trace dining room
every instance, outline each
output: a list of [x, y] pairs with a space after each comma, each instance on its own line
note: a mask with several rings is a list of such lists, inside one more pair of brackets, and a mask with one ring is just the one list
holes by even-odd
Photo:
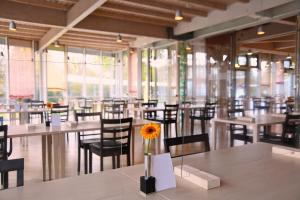
[[57, 200], [140, 199], [220, 199], [224, 200], [247, 199], [279, 200], [284, 199], [299, 200], [300, 134], [300, 0], [150, 0], [0, 0], [0, 200]]

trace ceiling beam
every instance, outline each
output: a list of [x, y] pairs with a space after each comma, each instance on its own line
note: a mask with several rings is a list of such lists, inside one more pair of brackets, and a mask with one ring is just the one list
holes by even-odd
[[222, 10], [226, 10], [227, 6], [227, 4], [219, 2], [207, 1], [191, 0], [182, 0], [180, 1], [186, 3], [186, 2], [196, 5], [200, 6], [207, 9], [213, 9]]
[[89, 15], [97, 9], [107, 1], [108, 0], [81, 0], [75, 4], [67, 13], [66, 22], [66, 26], [63, 28], [53, 28], [47, 32], [44, 36], [39, 42], [39, 51], [41, 51], [46, 48], [52, 43], [54, 42], [69, 30]]
[[257, 27], [255, 27], [237, 32], [237, 40], [238, 42], [251, 43], [260, 41], [265, 40], [267, 40], [279, 37], [295, 34], [296, 30], [296, 28], [294, 27], [288, 26], [290, 25], [278, 24], [271, 23], [269, 24], [263, 25], [263, 28], [266, 33], [264, 35], [260, 36], [257, 35]]
[[102, 17], [100, 18], [96, 16], [89, 16], [86, 18], [77, 25], [74, 28], [79, 31], [83, 29], [85, 30], [98, 31], [103, 31], [117, 33], [122, 33], [132, 35], [146, 36], [150, 37], [163, 38], [168, 38], [168, 35], [166, 27], [149, 24], [140, 22], [135, 22], [124, 20], [120, 20], [114, 19], [107, 17]]
[[66, 13], [63, 11], [52, 9], [23, 4], [18, 3], [7, 0], [1, 0], [0, 7], [0, 18], [2, 19], [19, 21], [30, 23], [32, 24], [45, 26], [46, 25], [52, 27], [60, 27], [65, 26], [66, 22]]
[[159, 9], [174, 10], [174, 15], [176, 10], [178, 9], [181, 10], [183, 14], [189, 14], [197, 16], [201, 16], [205, 17], [209, 14], [205, 11], [194, 8], [189, 8], [182, 6], [176, 5], [169, 3], [165, 3], [154, 0], [148, 1], [150, 0], [125, 0], [123, 1], [128, 3], [135, 4], [140, 4], [140, 5], [153, 7]]
[[145, 23], [162, 26], [169, 27], [173, 27], [177, 25], [177, 22], [173, 19], [175, 18], [169, 19], [159, 19], [154, 17], [146, 16], [142, 16], [138, 14], [135, 13], [121, 12], [109, 9], [110, 8], [101, 8], [93, 13], [93, 15], [99, 16], [103, 16], [115, 19], [119, 19], [122, 20], [126, 19], [127, 21], [140, 22]]
[[[119, 2], [118, 3], [111, 1], [113, 2], [108, 1], [102, 8], [108, 8], [112, 10], [117, 11], [124, 13], [124, 12], [128, 13], [132, 13], [145, 16], [150, 16], [155, 18], [168, 19], [174, 19], [174, 13], [166, 12], [159, 10], [158, 10], [151, 8], [148, 7], [148, 8], [140, 6], [134, 5], [126, 4]], [[191, 21], [191, 17], [187, 16], [188, 15], [183, 14], [183, 21]]]
[[274, 44], [275, 49], [278, 50], [282, 50], [286, 49], [295, 48], [296, 46], [296, 42], [294, 41], [295, 42], [290, 42], [278, 43]]

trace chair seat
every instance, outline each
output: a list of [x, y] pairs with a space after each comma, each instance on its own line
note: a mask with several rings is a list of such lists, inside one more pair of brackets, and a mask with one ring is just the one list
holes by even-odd
[[[103, 141], [103, 148], [101, 148], [101, 143], [99, 142], [90, 144], [90, 151], [94, 153], [99, 155], [100, 154], [106, 156], [104, 155], [121, 154], [126, 154], [128, 150], [128, 146], [127, 145], [123, 145], [119, 142], [113, 141], [106, 140], [108, 141]], [[103, 149], [103, 153], [102, 151]]]
[[84, 139], [80, 141], [81, 145], [82, 146], [87, 145], [91, 145], [89, 144], [100, 142], [99, 136], [98, 138], [96, 138]]
[[194, 115], [190, 115], [191, 120], [192, 119], [205, 120], [211, 120], [212, 118], [213, 117], [204, 116]]

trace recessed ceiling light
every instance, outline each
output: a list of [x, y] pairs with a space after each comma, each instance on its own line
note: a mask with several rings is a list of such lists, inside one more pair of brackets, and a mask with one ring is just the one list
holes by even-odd
[[249, 56], [253, 55], [253, 52], [249, 49], [247, 53], [248, 57]]
[[115, 40], [119, 43], [123, 42], [122, 41], [122, 36], [119, 34], [118, 33], [117, 40]]
[[60, 46], [59, 42], [57, 41], [55, 41], [54, 44], [55, 47], [59, 48]]
[[288, 56], [287, 55], [286, 59], [292, 59], [292, 57], [289, 53]]
[[16, 30], [17, 27], [15, 22], [14, 21], [10, 21], [9, 24], [9, 30], [13, 31], [17, 31]]
[[183, 20], [183, 16], [182, 15], [181, 10], [176, 10], [175, 15], [175, 19], [176, 21], [180, 21]]
[[257, 35], [264, 35], [265, 33], [264, 29], [263, 31], [263, 26], [262, 25], [258, 27], [257, 31]]

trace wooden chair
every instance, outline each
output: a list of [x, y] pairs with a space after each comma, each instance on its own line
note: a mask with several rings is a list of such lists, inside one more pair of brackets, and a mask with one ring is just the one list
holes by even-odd
[[[0, 173], [2, 174], [1, 178], [1, 182], [3, 183], [4, 190], [8, 188], [9, 181], [8, 180], [8, 172], [15, 171], [17, 171], [17, 187], [25, 185], [24, 184], [24, 158], [19, 158], [21, 159], [4, 160], [0, 160]], [[5, 174], [4, 176], [2, 175]]]
[[296, 114], [290, 113], [286, 115], [286, 117], [285, 121], [283, 125], [282, 139], [281, 139], [283, 144], [290, 144], [293, 146], [297, 146], [297, 141], [299, 138], [300, 119], [300, 114]]
[[[248, 135], [247, 127], [244, 125], [231, 124], [229, 125], [230, 137], [230, 145], [231, 147], [234, 146], [234, 140], [239, 140], [244, 141], [244, 144], [246, 144], [253, 141], [253, 137]], [[232, 118], [241, 117], [245, 116], [244, 109], [231, 109], [233, 110], [228, 110], [228, 112], [227, 113], [229, 118]]]
[[201, 124], [201, 130], [202, 134], [205, 133], [206, 128], [205, 127], [206, 122], [207, 122], [214, 118], [215, 114], [215, 111], [216, 103], [213, 103], [207, 102], [204, 108], [201, 108], [193, 109], [190, 115], [191, 123], [191, 133], [193, 136], [194, 132], [194, 121], [196, 120], [200, 120]]
[[[69, 106], [67, 105], [54, 105], [50, 112], [51, 112], [51, 116], [53, 114], [59, 114], [60, 116], [60, 121], [63, 122], [67, 122], [69, 119]], [[67, 141], [69, 141], [69, 135], [67, 132], [66, 137], [67, 135]]]
[[117, 167], [120, 167], [120, 155], [127, 155], [127, 166], [130, 166], [130, 154], [131, 138], [132, 124], [133, 118], [124, 118], [122, 119], [101, 119], [101, 131], [100, 142], [90, 144], [89, 159], [90, 174], [92, 171], [92, 154], [96, 154], [96, 155], [100, 156], [100, 170], [103, 171], [103, 157], [112, 157], [112, 161], [113, 169], [115, 169], [115, 157], [117, 157]]
[[162, 125], [163, 123], [164, 131], [164, 137], [167, 138], [169, 137], [169, 126], [172, 126], [170, 125], [175, 124], [175, 129], [176, 137], [178, 136], [177, 123], [178, 115], [179, 105], [177, 104], [165, 104], [165, 107], [163, 111], [163, 116], [161, 117], [158, 116], [151, 120], [161, 123]]
[[[35, 112], [30, 112], [28, 115], [28, 122], [31, 123], [34, 121], [32, 120], [38, 118], [40, 119], [40, 123], [43, 123], [44, 121], [44, 112], [42, 111], [39, 111]], [[33, 109], [41, 109], [45, 108], [45, 103], [43, 101], [35, 100], [31, 100], [30, 103], [30, 107]]]
[[187, 136], [172, 138], [165, 138], [164, 141], [165, 148], [165, 152], [170, 152], [170, 148], [171, 146], [175, 146], [187, 144], [202, 142], [204, 143], [205, 147], [204, 151], [200, 151], [192, 153], [187, 154], [175, 155], [173, 156], [171, 155], [172, 158], [176, 157], [189, 155], [198, 153], [210, 151], [209, 138], [208, 134], [198, 134], [196, 135]]
[[[97, 133], [93, 132], [79, 132], [77, 133], [78, 139], [78, 163], [77, 170], [78, 174], [80, 173], [81, 159], [81, 154], [80, 150], [83, 149], [84, 151], [84, 171], [86, 175], [88, 172], [88, 154], [89, 146], [91, 143], [100, 142], [100, 132]], [[93, 112], [85, 113], [87, 112], [79, 113], [75, 111], [75, 120], [76, 122], [90, 120], [99, 120], [99, 124], [100, 122], [101, 116], [101, 112]]]
[[[144, 114], [144, 119], [151, 120], [155, 119], [157, 115], [157, 112], [155, 111], [145, 111]], [[152, 103], [146, 102], [147, 103], [142, 103], [141, 106], [145, 108], [153, 108], [157, 107], [157, 103], [153, 102]]]
[[[8, 126], [6, 125], [1, 125], [3, 124], [3, 120], [2, 123], [0, 126], [0, 160], [8, 160], [8, 157], [11, 155], [12, 151], [12, 140], [10, 137], [9, 146], [9, 151], [8, 148], [8, 139], [7, 134]], [[4, 173], [1, 173], [1, 184], [3, 185], [5, 181], [6, 183], [8, 180], [8, 174], [6, 172], [2, 172]]]

